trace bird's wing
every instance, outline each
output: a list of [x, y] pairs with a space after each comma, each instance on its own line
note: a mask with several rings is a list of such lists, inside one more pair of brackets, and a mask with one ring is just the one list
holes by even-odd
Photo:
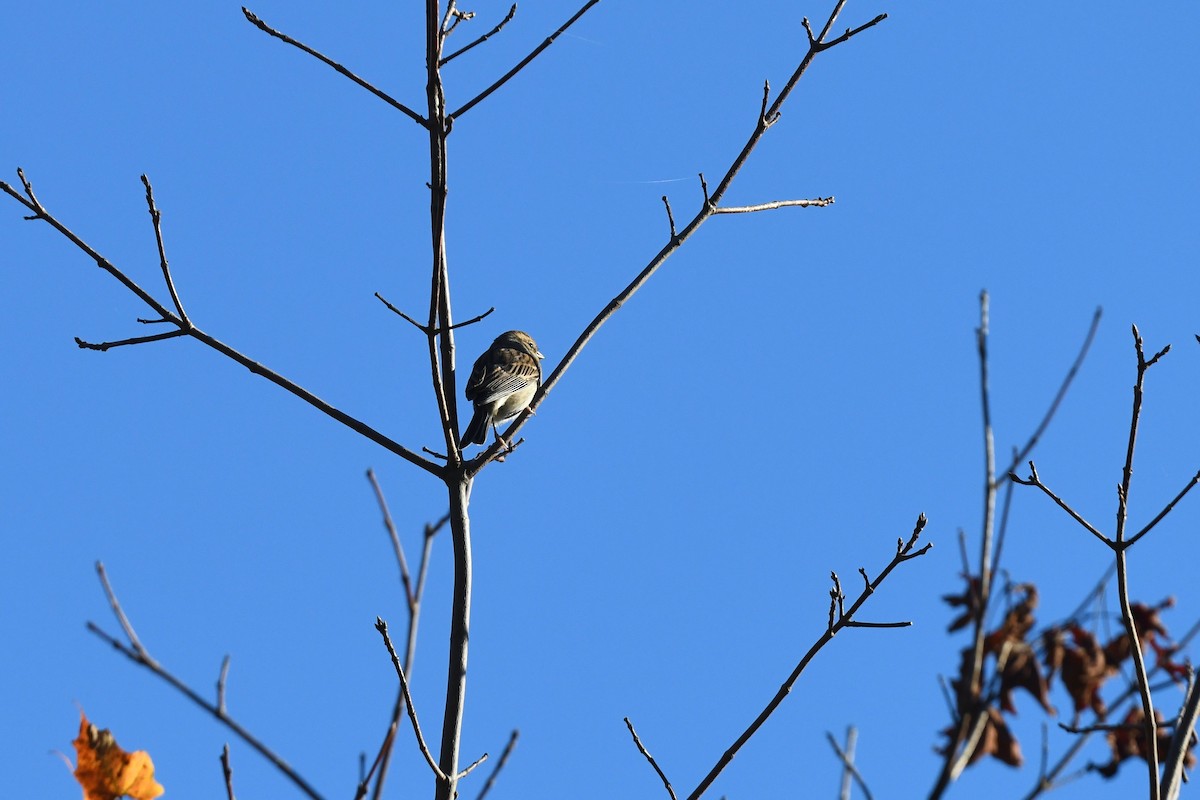
[[507, 348], [502, 348], [490, 354], [490, 359], [482, 366], [477, 362], [468, 383], [467, 397], [477, 405], [491, 403], [528, 386], [540, 382], [541, 370], [537, 359], [525, 353]]
[[474, 364], [466, 385], [464, 392], [468, 401], [475, 401], [478, 396], [485, 381], [486, 374], [490, 365], [492, 354], [490, 349], [477, 358]]

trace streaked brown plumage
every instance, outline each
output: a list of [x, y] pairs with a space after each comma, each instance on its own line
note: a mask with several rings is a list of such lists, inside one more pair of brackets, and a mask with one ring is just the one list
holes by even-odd
[[514, 418], [527, 408], [541, 382], [540, 353], [534, 340], [526, 333], [514, 330], [506, 332], [497, 337], [489, 348], [476, 360], [465, 388], [466, 398], [474, 403], [474, 414], [460, 440], [460, 446], [465, 447], [472, 443], [483, 445], [486, 441], [488, 431]]

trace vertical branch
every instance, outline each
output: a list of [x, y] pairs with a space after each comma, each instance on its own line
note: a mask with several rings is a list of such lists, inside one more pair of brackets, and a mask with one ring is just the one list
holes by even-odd
[[989, 296], [985, 289], [980, 296], [980, 325], [977, 331], [977, 346], [980, 365], [980, 383], [985, 459], [985, 486], [979, 573], [979, 605], [974, 623], [973, 663], [970, 692], [973, 698], [980, 695], [983, 657], [984, 625], [987, 605], [990, 597], [992, 570], [992, 549], [996, 492], [994, 438], [990, 410], [989, 364], [988, 353], [989, 317]]
[[1133, 471], [1132, 467], [1142, 402], [1145, 372], [1169, 350], [1169, 345], [1149, 360], [1145, 358], [1142, 338], [1135, 324], [1132, 328], [1137, 360], [1137, 376], [1134, 388], [1129, 437], [1121, 484], [1118, 488], [1118, 504], [1115, 533], [1112, 546], [1115, 554], [1118, 595], [1124, 625], [1130, 640], [1131, 657], [1133, 661], [1144, 717], [1145, 757], [1149, 774], [1150, 787], [1149, 800], [1160, 800], [1159, 774], [1159, 760], [1156, 724], [1150, 687], [1140, 641], [1133, 616], [1128, 593], [1127, 550], [1126, 532], [1128, 496]]
[[457, 481], [448, 483], [450, 498], [450, 517], [454, 554], [454, 583], [447, 685], [439, 765], [447, 779], [438, 781], [435, 800], [455, 800], [459, 776], [458, 763], [461, 740], [461, 728], [465, 701], [472, 572], [470, 525], [468, 510], [471, 480], [463, 476]]
[[446, 256], [445, 223], [447, 188], [447, 140], [452, 122], [446, 116], [444, 88], [440, 71], [440, 63], [445, 34], [439, 12], [439, 0], [426, 0], [427, 126], [429, 137], [430, 174], [429, 181], [432, 266], [429, 317], [426, 331], [433, 384], [450, 465], [458, 463], [461, 457], [457, 444], [457, 421], [454, 373], [454, 349]]
[[994, 436], [991, 419], [988, 348], [989, 324], [989, 296], [985, 289], [980, 296], [980, 324], [976, 332], [977, 349], [980, 369], [980, 387], [984, 445], [984, 501], [979, 561], [977, 606], [974, 621], [970, 681], [965, 690], [967, 702], [959, 699], [956, 710], [958, 718], [951, 741], [947, 745], [945, 758], [931, 797], [939, 797], [965, 768], [987, 724], [981, 701], [982, 694], [986, 611], [990, 598], [993, 567], [992, 558], [996, 494]]

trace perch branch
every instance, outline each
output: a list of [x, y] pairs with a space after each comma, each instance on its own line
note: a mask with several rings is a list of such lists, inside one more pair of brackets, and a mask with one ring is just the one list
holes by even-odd
[[[732, 183], [767, 130], [762, 117], [775, 118], [791, 93], [818, 53], [846, 40], [885, 19], [887, 15], [880, 15], [869, 23], [823, 46], [820, 39], [810, 43], [808, 50], [765, 114], [758, 117], [754, 128], [741, 150], [731, 163], [717, 187], [710, 193], [703, 175], [699, 176], [706, 201], [691, 221], [678, 232], [677, 236], [668, 241], [633, 280], [597, 314], [586, 327], [538, 390], [528, 409], [515, 419], [504, 433], [505, 438], [514, 437], [569, 368], [601, 327], [642, 287], [676, 250], [680, 248], [716, 211]], [[496, 441], [467, 464], [467, 477], [473, 477], [501, 452], [502, 444]], [[840, 0], [829, 18], [831, 25], [845, 1]], [[579, 13], [591, 6], [590, 2]]]

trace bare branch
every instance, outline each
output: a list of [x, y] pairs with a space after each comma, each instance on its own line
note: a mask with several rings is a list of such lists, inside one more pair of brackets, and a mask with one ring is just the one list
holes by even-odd
[[908, 560], [924, 555], [933, 546], [929, 543], [916, 550], [916, 545], [927, 522], [925, 515], [920, 514], [912, 535], [907, 542], [902, 542], [889, 564], [883, 569], [874, 581], [863, 590], [853, 604], [841, 614], [833, 625], [827, 628], [805, 654], [772, 699], [749, 726], [725, 752], [706, 776], [688, 796], [688, 800], [698, 800], [741, 749], [775, 711], [790, 692], [804, 670], [820, 650], [842, 629], [850, 626], [854, 616], [867, 600], [896, 567]]
[[176, 316], [46, 210], [33, 194], [32, 189], [22, 170], [17, 170], [29, 199], [23, 197], [8, 185], [0, 182], [0, 188], [36, 213], [36, 218], [45, 221], [149, 306], [164, 320], [178, 327], [178, 331], [157, 335], [96, 344], [77, 339], [77, 343], [81, 348], [103, 350], [114, 347], [160, 340], [185, 334], [199, 341], [245, 367], [252, 373], [263, 377], [387, 450], [435, 475], [441, 475], [441, 466], [423, 458], [362, 422], [320, 399], [307, 390]]
[[670, 231], [670, 237], [673, 242], [677, 237], [677, 233], [674, 219], [668, 196], [664, 194], [661, 199], [665, 206], [668, 218]]
[[772, 210], [787, 207], [823, 207], [831, 205], [835, 202], [835, 198], [831, 196], [823, 198], [787, 200], [773, 201], [754, 205], [718, 207], [712, 210], [714, 214], [752, 213], [762, 211]]
[[1176, 504], [1182, 500], [1200, 480], [1200, 472], [1197, 472], [1185, 486], [1160, 512], [1154, 519], [1134, 535], [1127, 540], [1127, 545], [1131, 546], [1152, 529], [1164, 518], [1172, 511]]
[[136, 655], [150, 664], [154, 663], [147, 650], [136, 635], [131, 623], [125, 614], [108, 579], [104, 565], [100, 560], [95, 563], [95, 568], [104, 592], [112, 611]]
[[382, 302], [388, 309], [402, 318], [411, 324], [424, 334], [429, 335], [431, 330], [429, 327], [419, 322], [396, 307], [383, 297], [379, 292], [375, 292], [374, 296]]
[[228, 800], [235, 800], [235, 797], [232, 780], [232, 769], [230, 759], [228, 743], [223, 746], [222, 754], [220, 757], [227, 796]]
[[73, 337], [79, 349], [84, 349], [103, 352], [117, 347], [141, 344], [170, 339], [188, 335], [187, 330], [176, 330], [165, 333], [131, 338], [107, 342], [94, 343], [86, 341], [78, 337]]
[[1185, 762], [1200, 711], [1200, 683], [1196, 679], [1195, 673], [1189, 669], [1189, 683], [1182, 709], [1174, 732], [1168, 753], [1164, 757], [1165, 768], [1163, 773], [1161, 795], [1166, 800], [1176, 800], [1180, 792], [1182, 783], [1187, 780], [1184, 770]]
[[550, 45], [589, 10], [599, 2], [599, 0], [588, 0], [576, 13], [532, 51], [507, 73], [478, 95], [450, 114], [450, 118], [457, 118], [486, 98], [513, 77]]
[[153, 225], [158, 253], [160, 258], [160, 265], [164, 278], [175, 308], [185, 328], [191, 325], [174, 285], [167, 260], [161, 227], [161, 213], [155, 203], [152, 186], [147, 175], [143, 174], [141, 179], [146, 189], [146, 200]]
[[151, 656], [135, 635], [132, 627], [113, 591], [101, 564], [97, 562], [97, 568], [103, 588], [115, 615], [129, 641], [128, 645], [107, 633], [94, 623], [89, 621], [86, 626], [88, 630], [135, 663], [146, 668], [214, 717], [259, 753], [312, 800], [323, 800], [322, 796], [283, 759], [254, 736], [216, 704], [210, 702], [167, 670]]
[[427, 120], [413, 110], [355, 74], [345, 67], [312, 48], [285, 34], [270, 27], [246, 7], [241, 7], [246, 19], [262, 31], [286, 43], [294, 46], [321, 61], [352, 81], [373, 94], [424, 127], [428, 126]]
[[1094, 313], [1083, 343], [1076, 357], [1045, 414], [1030, 438], [1014, 456], [1008, 468], [1001, 473], [1006, 476], [1016, 468], [1025, 459], [1040, 440], [1055, 414], [1083, 363], [1094, 340], [1102, 315], [1102, 307], [1097, 307]]
[[[855, 28], [847, 28], [842, 35], [832, 40], [819, 42], [816, 46], [818, 51], [826, 50], [844, 42], [887, 19], [888, 15], [885, 13], [877, 16], [873, 19]], [[826, 34], [823, 31], [822, 38]]]
[[483, 763], [488, 760], [489, 754], [485, 752], [478, 758], [455, 776], [455, 781], [460, 780], [471, 772]]
[[222, 713], [226, 713], [226, 688], [231, 659], [227, 653], [223, 658], [216, 686], [217, 696], [217, 708]]
[[[378, 291], [373, 294], [378, 299], [391, 311], [407, 321], [427, 336], [436, 336], [443, 332], [443, 328], [433, 328], [419, 322], [396, 307], [383, 297]], [[445, 330], [456, 330], [477, 323], [491, 314], [495, 311], [495, 306], [476, 316], [462, 322], [455, 323]]]
[[1029, 465], [1031, 471], [1030, 478], [1022, 479], [1014, 473], [1009, 474], [1011, 480], [1021, 485], [1034, 486], [1040, 489], [1082, 526], [1110, 548], [1115, 548], [1116, 544], [1085, 519], [1077, 512], [1042, 483], [1032, 460]]
[[[598, 331], [650, 278], [680, 246], [690, 238], [703, 223], [715, 213], [733, 181], [766, 131], [761, 115], [751, 134], [714, 191], [710, 194], [707, 189], [707, 184], [701, 174], [702, 189], [705, 193], [705, 203], [693, 219], [678, 232], [677, 236], [661, 249], [626, 287], [602, 309], [577, 338], [560, 362], [543, 382], [527, 410], [517, 417], [503, 434], [507, 437], [515, 436]], [[812, 45], [765, 114], [767, 119], [775, 117], [820, 50], [828, 48]], [[467, 476], [472, 478], [498, 454], [501, 445], [494, 443], [470, 461], [467, 470]], [[869, 27], [882, 20], [887, 15], [882, 15], [861, 29]], [[841, 5], [840, 1], [831, 18], [835, 17]]]
[[399, 536], [384, 495], [373, 470], [368, 469], [366, 474], [374, 492], [378, 504], [383, 515], [383, 521], [391, 542], [400, 569], [401, 581], [405, 594], [406, 604], [411, 608], [415, 599], [405, 555]]
[[498, 33], [513, 19], [517, 10], [517, 4], [514, 3], [505, 17], [492, 30], [456, 51], [447, 56], [445, 56], [439, 60], [439, 66], [443, 66], [455, 58], [463, 54], [478, 45], [488, 40], [489, 38]]
[[427, 747], [412, 702], [411, 695], [403, 667], [388, 635], [386, 622], [377, 616], [376, 628], [381, 635], [391, 658], [399, 679], [405, 702], [418, 744], [422, 754], [433, 772], [442, 781], [449, 780], [447, 776], [440, 768]]
[[625, 717], [624, 721], [638, 750], [653, 768], [659, 777], [672, 800], [677, 800], [676, 794], [669, 780], [654, 758], [643, 745], [629, 717]]
[[111, 275], [157, 313], [162, 319], [169, 320], [172, 324], [180, 325], [180, 321], [161, 304], [99, 253], [63, 224], [46, 209], [33, 193], [32, 185], [27, 179], [22, 169], [18, 168], [17, 172], [28, 199], [17, 192], [8, 183], [0, 182], [0, 190], [8, 194], [27, 208], [35, 212], [34, 216], [27, 219], [43, 220], [92, 259], [102, 269]]

